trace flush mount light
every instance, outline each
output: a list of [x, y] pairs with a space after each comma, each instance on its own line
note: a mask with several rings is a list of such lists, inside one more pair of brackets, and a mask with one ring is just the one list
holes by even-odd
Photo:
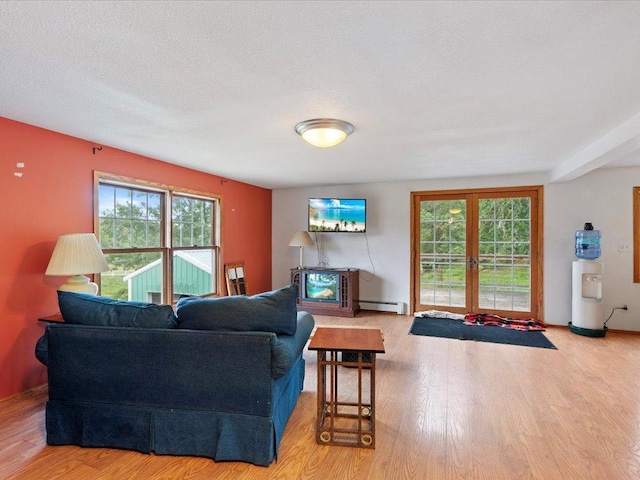
[[337, 145], [346, 139], [354, 130], [354, 126], [347, 122], [335, 119], [322, 118], [318, 119], [307, 120], [299, 123], [295, 126], [295, 130], [305, 141], [314, 146], [324, 148], [331, 147]]

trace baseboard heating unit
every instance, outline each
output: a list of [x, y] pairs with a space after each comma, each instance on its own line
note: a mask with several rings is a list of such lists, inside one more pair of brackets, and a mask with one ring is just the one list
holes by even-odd
[[400, 315], [403, 315], [405, 310], [405, 304], [402, 302], [393, 302], [377, 301], [359, 300], [359, 305], [362, 310], [368, 310], [379, 311], [394, 312]]

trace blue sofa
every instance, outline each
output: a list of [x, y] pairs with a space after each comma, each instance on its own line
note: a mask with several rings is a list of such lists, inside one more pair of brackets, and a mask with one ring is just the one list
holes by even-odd
[[[190, 298], [179, 301], [176, 316], [164, 307], [120, 302], [78, 294], [59, 293], [61, 312], [67, 323], [47, 325], [45, 334], [36, 347], [36, 356], [48, 366], [49, 399], [46, 408], [47, 443], [51, 445], [71, 444], [89, 447], [123, 448], [148, 453], [210, 457], [218, 461], [243, 461], [267, 467], [276, 456], [282, 436], [303, 385], [305, 364], [302, 353], [315, 322], [309, 313], [295, 311], [296, 287], [292, 286], [252, 297], [226, 297], [219, 299]], [[159, 326], [148, 320], [153, 316], [146, 309], [162, 311]], [[96, 318], [102, 318], [102, 324], [93, 324]], [[120, 307], [131, 312], [112, 311]]]

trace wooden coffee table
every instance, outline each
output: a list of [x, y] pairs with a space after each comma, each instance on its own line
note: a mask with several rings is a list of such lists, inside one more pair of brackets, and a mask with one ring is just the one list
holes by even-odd
[[[379, 328], [318, 327], [313, 334], [308, 349], [317, 351], [318, 358], [317, 375], [318, 380], [316, 438], [317, 444], [375, 448], [375, 381], [376, 353], [385, 353], [382, 333]], [[357, 375], [356, 400], [344, 401], [338, 393], [340, 367], [355, 367], [341, 373]], [[338, 358], [339, 352], [355, 354], [355, 361], [345, 361], [344, 355]], [[363, 383], [369, 376], [369, 391], [367, 397]], [[327, 370], [329, 378], [327, 383]]]

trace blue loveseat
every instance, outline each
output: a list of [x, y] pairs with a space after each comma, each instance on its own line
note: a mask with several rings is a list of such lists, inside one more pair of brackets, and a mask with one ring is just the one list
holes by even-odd
[[201, 456], [221, 461], [243, 461], [267, 467], [276, 457], [281, 438], [303, 385], [305, 366], [302, 352], [315, 323], [310, 314], [296, 311], [297, 286], [291, 285], [282, 289], [251, 297], [225, 297], [217, 299], [188, 298], [179, 300], [176, 317], [171, 307], [125, 302], [59, 291], [59, 303], [65, 323], [47, 325], [45, 334], [36, 347], [36, 355], [48, 368], [49, 398], [46, 408], [47, 443], [53, 445], [75, 444], [80, 446], [123, 448], [147, 453]]

